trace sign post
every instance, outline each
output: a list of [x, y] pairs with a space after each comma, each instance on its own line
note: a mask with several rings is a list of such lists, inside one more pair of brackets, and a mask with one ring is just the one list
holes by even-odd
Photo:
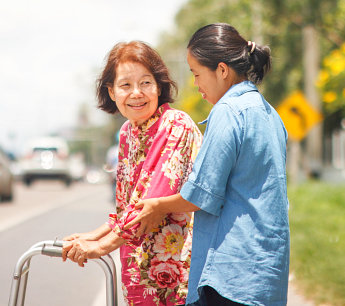
[[310, 130], [317, 124], [323, 120], [322, 114], [311, 106], [301, 91], [295, 91], [290, 95], [277, 107], [277, 111], [283, 121], [288, 133], [291, 147], [289, 157], [289, 175], [292, 183], [296, 183], [299, 176], [300, 151], [301, 153], [300, 145], [300, 141], [303, 140]]
[[282, 119], [287, 130], [289, 135], [289, 139], [297, 141], [301, 141], [307, 134], [313, 126], [322, 121], [323, 117], [321, 113], [313, 108], [304, 96], [302, 92], [296, 91], [290, 95], [278, 106], [277, 111]]

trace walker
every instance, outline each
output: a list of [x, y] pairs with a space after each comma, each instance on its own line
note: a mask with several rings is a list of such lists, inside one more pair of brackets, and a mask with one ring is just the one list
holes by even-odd
[[[31, 258], [34, 256], [39, 254], [52, 257], [62, 257], [62, 253], [63, 241], [54, 240], [56, 241], [42, 241], [35, 244], [20, 257], [16, 265], [12, 281], [10, 296], [8, 306], [22, 306], [24, 305], [27, 282]], [[117, 306], [117, 293], [116, 270], [115, 264], [110, 254], [97, 259], [91, 259], [101, 266], [105, 274], [106, 280], [106, 306]]]

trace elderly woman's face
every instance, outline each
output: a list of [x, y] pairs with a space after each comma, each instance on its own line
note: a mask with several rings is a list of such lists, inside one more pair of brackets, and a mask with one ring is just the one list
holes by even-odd
[[144, 65], [134, 62], [126, 62], [119, 64], [116, 70], [116, 78], [114, 81], [113, 87], [108, 87], [109, 94], [112, 100], [115, 101], [116, 105], [120, 112], [124, 117], [128, 118], [133, 126], [137, 126], [143, 123], [147, 120], [154, 114], [158, 107], [158, 98], [160, 94], [160, 91], [153, 75]]

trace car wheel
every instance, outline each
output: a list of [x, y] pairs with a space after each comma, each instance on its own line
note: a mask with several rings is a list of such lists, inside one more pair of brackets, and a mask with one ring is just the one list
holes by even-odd
[[68, 187], [71, 185], [72, 181], [70, 178], [65, 178], [65, 185]]
[[32, 183], [32, 178], [28, 177], [27, 176], [24, 180], [25, 185], [30, 186]]
[[0, 202], [11, 202], [13, 199], [13, 192], [11, 188], [10, 190], [7, 190], [9, 191], [5, 194], [0, 195]]
[[8, 202], [6, 201], [11, 202], [13, 199], [13, 193], [10, 194], [2, 197], [2, 198], [3, 201]]

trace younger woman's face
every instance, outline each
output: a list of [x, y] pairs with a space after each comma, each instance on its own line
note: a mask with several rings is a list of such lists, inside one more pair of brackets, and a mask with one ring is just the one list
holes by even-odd
[[134, 127], [142, 124], [154, 114], [158, 107], [158, 98], [160, 94], [159, 88], [152, 73], [142, 64], [134, 62], [125, 62], [119, 64], [116, 70], [116, 77], [113, 86], [108, 88], [109, 95], [116, 105], [121, 114], [129, 120]]
[[193, 74], [195, 78], [194, 85], [197, 86], [202, 96], [202, 98], [206, 100], [212, 104], [216, 104], [221, 97], [225, 94], [226, 90], [224, 89], [224, 85], [222, 81], [217, 73], [217, 70], [213, 71], [207, 67], [200, 64], [196, 58], [188, 50], [187, 57], [187, 61], [189, 65], [190, 69]]

